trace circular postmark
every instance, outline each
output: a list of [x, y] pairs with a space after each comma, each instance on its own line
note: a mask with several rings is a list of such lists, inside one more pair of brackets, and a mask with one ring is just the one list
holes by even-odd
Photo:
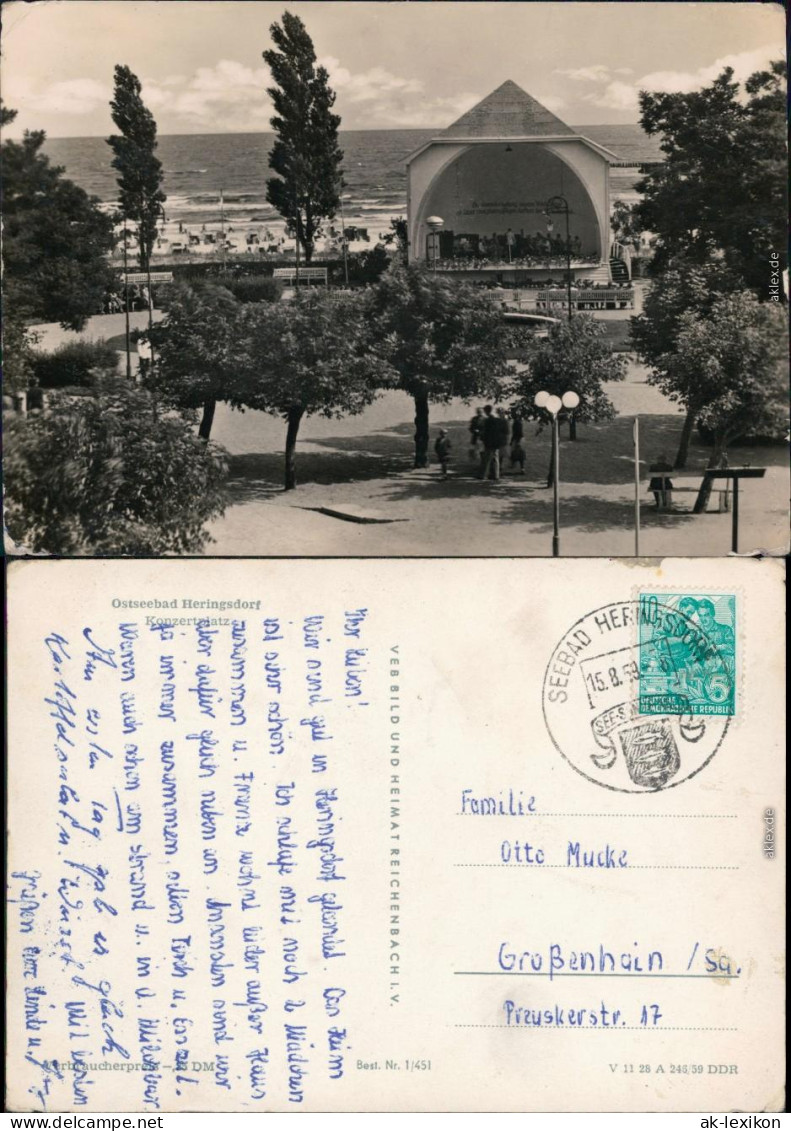
[[[720, 691], [727, 698], [734, 679], [732, 664], [714, 639], [681, 607], [654, 599], [613, 602], [589, 613], [574, 623], [557, 644], [547, 666], [543, 688], [543, 712], [550, 737], [563, 758], [580, 774], [604, 788], [633, 793], [654, 792], [679, 785], [699, 772], [715, 755], [729, 727], [729, 714], [702, 714], [700, 688], [705, 685], [712, 702]], [[663, 694], [652, 694], [660, 672]]]

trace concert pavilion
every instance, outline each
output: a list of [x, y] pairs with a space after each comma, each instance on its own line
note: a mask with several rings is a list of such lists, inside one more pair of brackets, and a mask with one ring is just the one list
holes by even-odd
[[436, 269], [456, 274], [482, 273], [487, 280], [510, 283], [563, 278], [570, 263], [572, 279], [607, 284], [615, 277], [628, 278], [628, 264], [617, 263], [622, 249], [613, 243], [610, 226], [609, 171], [619, 156], [569, 127], [512, 81], [505, 82], [457, 121], [407, 157], [407, 204], [410, 259], [427, 259]]

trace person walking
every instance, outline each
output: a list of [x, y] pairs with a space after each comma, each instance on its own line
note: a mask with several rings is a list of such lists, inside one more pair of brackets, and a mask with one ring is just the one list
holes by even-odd
[[478, 455], [478, 449], [481, 438], [484, 417], [481, 409], [477, 408], [469, 424], [470, 443], [469, 454], [470, 461], [475, 461]]
[[451, 443], [449, 438], [447, 429], [441, 428], [434, 446], [435, 451], [441, 470], [441, 479], [448, 479], [448, 468], [450, 459]]
[[482, 436], [483, 448], [480, 479], [486, 481], [490, 474], [495, 481], [499, 481], [500, 477], [499, 449], [500, 447], [501, 429], [498, 424], [498, 417], [494, 416], [492, 406], [487, 404], [484, 408], [484, 417], [482, 429]]
[[504, 473], [506, 456], [508, 452], [511, 428], [507, 413], [505, 409], [501, 407], [497, 409], [498, 448], [500, 471]]
[[525, 474], [526, 451], [524, 444], [524, 427], [522, 419], [518, 414], [512, 413], [511, 441], [510, 462], [511, 469], [519, 465], [519, 474]]

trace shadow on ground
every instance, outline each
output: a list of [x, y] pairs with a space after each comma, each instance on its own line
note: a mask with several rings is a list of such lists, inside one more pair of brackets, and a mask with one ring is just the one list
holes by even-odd
[[[364, 449], [370, 438], [364, 436], [358, 440], [342, 439], [337, 442], [347, 450], [332, 450], [323, 452], [297, 450], [296, 471], [298, 484], [334, 485], [387, 478], [401, 473], [411, 466], [411, 454], [404, 454], [402, 444], [397, 450], [379, 453]], [[254, 453], [232, 456], [229, 465], [228, 495], [231, 505], [257, 499], [268, 499], [283, 492], [284, 470], [284, 457], [282, 453]]]
[[[579, 532], [592, 533], [615, 529], [634, 529], [634, 505], [632, 501], [620, 499], [609, 500], [593, 495], [578, 495], [561, 499], [561, 528], [569, 528]], [[553, 505], [552, 492], [545, 490], [541, 496], [537, 494], [527, 499], [510, 501], [508, 507], [491, 513], [491, 521], [496, 524], [526, 523], [547, 531], [553, 528]], [[695, 516], [687, 512], [656, 512], [651, 505], [641, 509], [641, 522], [644, 529], [676, 527], [694, 520]]]
[[[297, 483], [329, 486], [383, 480], [381, 499], [462, 498], [480, 495], [483, 485], [476, 479], [476, 463], [469, 458], [468, 420], [442, 421], [451, 438], [451, 479], [440, 481], [432, 447], [440, 425], [431, 425], [430, 453], [433, 467], [412, 474], [414, 425], [408, 422], [366, 435], [310, 438], [297, 443]], [[633, 418], [622, 417], [601, 425], [579, 425], [577, 441], [569, 441], [564, 426], [561, 439], [561, 483], [608, 487], [633, 483]], [[283, 453], [246, 453], [230, 457], [229, 503], [269, 499], [283, 492]], [[496, 489], [501, 496], [515, 491], [514, 507], [551, 507], [551, 498], [532, 497], [546, 477], [550, 456], [550, 434], [530, 422], [525, 426], [526, 477], [511, 476], [508, 461], [504, 481]], [[640, 437], [643, 481], [646, 485], [649, 465], [665, 456], [673, 461], [683, 420], [677, 415], [654, 415], [641, 418]], [[623, 525], [628, 525], [628, 505], [590, 495], [568, 500], [568, 505], [579, 507], [579, 529], [598, 530], [609, 524], [621, 525], [620, 510], [624, 509]], [[784, 446], [744, 445], [731, 451], [731, 465], [774, 466], [785, 464]], [[693, 437], [685, 474], [692, 477], [686, 486], [697, 487], [695, 479], [708, 464], [711, 450]], [[688, 517], [683, 514], [658, 516], [664, 522]], [[582, 499], [587, 499], [592, 511], [588, 526]], [[597, 515], [602, 507], [609, 518], [600, 525]], [[512, 521], [532, 521], [529, 514], [520, 513]], [[646, 496], [646, 513], [650, 513], [650, 496]], [[496, 521], [511, 521], [500, 512]]]

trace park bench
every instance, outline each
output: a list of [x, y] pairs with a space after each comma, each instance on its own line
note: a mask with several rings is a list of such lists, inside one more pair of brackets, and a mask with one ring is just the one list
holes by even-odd
[[272, 274], [275, 279], [290, 283], [296, 283], [297, 273], [300, 283], [305, 282], [321, 282], [327, 285], [327, 268], [307, 267], [301, 267], [298, 273], [296, 267], [291, 267], [287, 268], [276, 268]]
[[143, 285], [150, 281], [152, 283], [173, 283], [173, 274], [169, 271], [153, 271], [149, 273], [145, 272], [137, 272], [127, 273], [125, 280], [127, 284]]
[[[673, 495], [679, 493], [691, 493], [697, 496], [705, 476], [705, 472], [689, 473], [668, 472], [664, 474], [673, 482], [673, 486], [669, 493]], [[712, 491], [712, 497], [717, 496], [717, 514], [729, 511], [729, 488], [725, 486], [720, 488], [714, 487]], [[681, 482], [688, 485], [679, 485]]]
[[[766, 467], [741, 467], [739, 468], [722, 468], [708, 469], [703, 472], [703, 480], [710, 479], [712, 484], [712, 489], [718, 493], [720, 502], [718, 510], [730, 510], [732, 515], [732, 533], [731, 548], [733, 553], [738, 553], [739, 543], [738, 535], [739, 521], [739, 482], [744, 479], [763, 479], [766, 472]], [[679, 476], [680, 479], [698, 478], [691, 476]], [[724, 483], [724, 488], [717, 487], [717, 481]], [[729, 487], [731, 493], [729, 506]], [[696, 488], [685, 488], [690, 491]]]

